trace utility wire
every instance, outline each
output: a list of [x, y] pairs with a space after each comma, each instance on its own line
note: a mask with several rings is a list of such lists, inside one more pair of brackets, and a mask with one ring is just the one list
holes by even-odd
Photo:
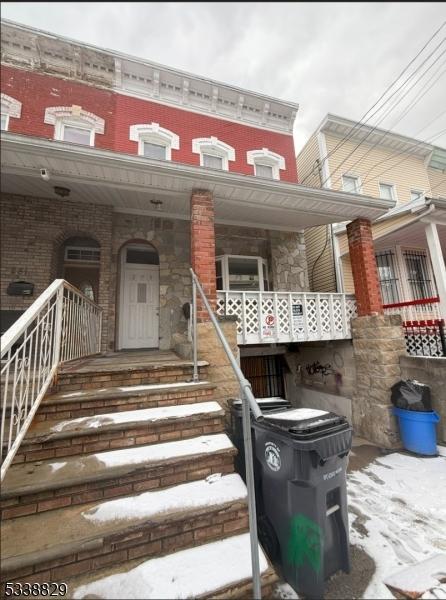
[[[359, 121], [356, 122], [347, 133], [330, 152], [326, 154], [326, 156], [322, 158], [322, 164], [339, 148], [347, 141], [358, 127], [368, 122], [373, 115], [367, 116], [381, 101], [392, 88], [416, 60], [430, 43], [437, 35], [446, 24], [446, 21], [443, 21], [439, 28], [435, 31], [425, 44], [397, 77], [386, 89], [374, 104], [364, 114]], [[301, 182], [303, 184], [312, 173], [311, 171]], [[383, 107], [387, 101], [391, 99], [389, 97], [383, 105]]]

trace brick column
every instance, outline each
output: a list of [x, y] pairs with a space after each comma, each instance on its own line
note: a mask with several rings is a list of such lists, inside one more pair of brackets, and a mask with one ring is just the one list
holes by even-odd
[[[212, 307], [215, 311], [216, 305], [216, 284], [215, 251], [214, 208], [212, 193], [204, 190], [193, 190], [191, 197], [191, 265], [197, 276]], [[209, 320], [207, 312], [198, 297], [197, 308], [197, 317], [199, 322], [203, 322]]]
[[357, 219], [347, 225], [347, 232], [352, 271], [354, 283], [357, 306], [358, 316], [381, 315], [383, 310], [375, 255], [372, 235], [371, 222], [367, 219]]

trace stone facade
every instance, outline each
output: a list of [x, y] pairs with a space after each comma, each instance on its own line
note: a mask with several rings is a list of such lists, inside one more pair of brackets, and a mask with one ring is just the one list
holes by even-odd
[[400, 443], [396, 420], [391, 413], [390, 387], [402, 378], [400, 363], [401, 356], [406, 354], [406, 350], [401, 323], [401, 317], [397, 315], [362, 316], [352, 320], [352, 329], [354, 356], [356, 365], [356, 387], [352, 399], [352, 412], [353, 426], [356, 433], [383, 447], [388, 448], [398, 447]]
[[440, 415], [440, 421], [437, 430], [437, 439], [446, 444], [446, 396], [445, 392], [446, 386], [446, 358], [439, 358], [408, 356], [402, 356], [400, 360], [401, 374], [403, 379], [414, 379], [429, 386], [431, 390], [432, 406], [435, 411]]
[[296, 292], [305, 291], [309, 289], [304, 237], [304, 233], [270, 231], [271, 247], [271, 263], [273, 290], [280, 291]]

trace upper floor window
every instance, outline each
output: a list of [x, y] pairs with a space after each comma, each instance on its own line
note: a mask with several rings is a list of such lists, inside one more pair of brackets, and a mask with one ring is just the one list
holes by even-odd
[[255, 176], [270, 179], [280, 180], [280, 170], [285, 170], [285, 161], [284, 157], [268, 150], [266, 147], [260, 150], [247, 151], [247, 163], [254, 166], [254, 172]]
[[424, 192], [419, 190], [415, 190], [413, 189], [411, 190], [410, 191], [410, 200], [413, 201], [417, 200], [417, 199], [425, 197], [424, 196]]
[[1, 130], [6, 132], [9, 128], [9, 122], [10, 118], [20, 118], [21, 114], [21, 110], [22, 104], [17, 100], [1, 92]]
[[209, 168], [229, 171], [229, 162], [235, 161], [235, 152], [234, 148], [214, 137], [208, 138], [197, 138], [192, 140], [192, 152], [200, 155], [200, 165]]
[[179, 136], [171, 131], [161, 127], [158, 123], [153, 122], [149, 124], [135, 124], [130, 127], [129, 135], [129, 139], [138, 143], [138, 155], [157, 160], [171, 160], [171, 153], [172, 149], [179, 150]]
[[83, 145], [94, 146], [95, 140], [95, 134], [103, 134], [105, 123], [103, 119], [94, 114], [87, 111], [76, 105], [69, 107], [48, 107], [45, 111], [44, 123], [54, 125], [54, 139], [57, 140]]
[[267, 291], [269, 287], [268, 282], [268, 276], [267, 261], [261, 257], [255, 256], [225, 255], [216, 258], [216, 266], [217, 289], [221, 290], [250, 291]]
[[389, 184], [380, 182], [379, 185], [380, 198], [390, 200], [395, 200], [396, 198], [395, 191], [395, 187], [393, 184]]
[[342, 183], [343, 191], [351, 193], [361, 193], [361, 185], [359, 177], [350, 175], [342, 175]]

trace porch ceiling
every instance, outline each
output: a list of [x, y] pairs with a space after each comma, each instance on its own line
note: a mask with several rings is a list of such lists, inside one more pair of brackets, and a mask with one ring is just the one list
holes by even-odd
[[[399, 245], [404, 247], [415, 248], [428, 248], [425, 231], [425, 223], [418, 221], [380, 238], [374, 242], [375, 250], [380, 251], [387, 249], [391, 246]], [[443, 255], [446, 257], [446, 225], [437, 225], [437, 228]]]
[[[350, 220], [361, 217], [373, 220], [386, 212], [394, 203], [390, 201], [341, 192], [311, 188], [297, 184], [259, 179], [253, 176], [217, 171], [176, 163], [151, 160], [141, 157], [69, 144], [61, 142], [2, 132], [2, 191], [6, 193], [58, 199], [53, 190], [54, 185], [69, 187], [71, 191], [69, 198], [73, 201], [109, 205], [116, 211], [189, 219], [189, 198], [193, 189], [207, 189], [215, 196], [216, 222], [291, 231], [328, 223]], [[40, 177], [40, 168], [49, 168], [51, 179], [48, 183]], [[162, 199], [162, 210], [156, 210], [150, 200]]]

